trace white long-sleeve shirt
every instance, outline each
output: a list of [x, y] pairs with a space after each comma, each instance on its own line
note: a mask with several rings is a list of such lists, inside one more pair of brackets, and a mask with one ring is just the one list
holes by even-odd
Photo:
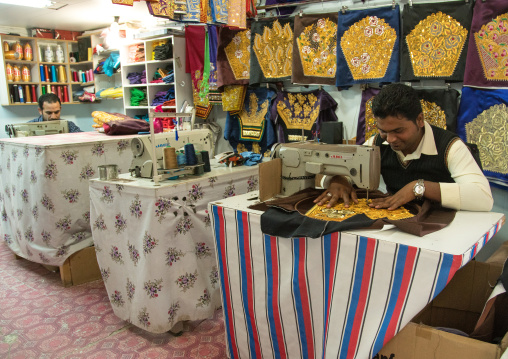
[[[447, 166], [455, 183], [440, 183], [441, 203], [443, 207], [459, 210], [480, 211], [491, 211], [493, 204], [493, 199], [489, 183], [474, 159], [466, 145], [461, 141], [455, 141], [450, 148], [447, 158]], [[431, 126], [425, 121], [425, 132], [417, 149], [412, 153], [406, 156], [400, 151], [395, 151], [399, 157], [401, 161], [418, 160], [422, 154], [429, 155], [436, 155], [438, 154]], [[321, 182], [323, 187], [327, 188], [329, 184], [330, 176], [325, 176]], [[363, 145], [373, 145], [375, 136], [371, 136]]]

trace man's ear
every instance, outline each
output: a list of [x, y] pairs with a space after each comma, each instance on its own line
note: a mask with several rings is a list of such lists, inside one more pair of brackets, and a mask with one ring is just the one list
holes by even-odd
[[425, 124], [424, 121], [424, 116], [422, 111], [418, 116], [416, 120], [416, 123], [418, 127], [423, 128]]
[[43, 114], [43, 110], [42, 109], [38, 107], [39, 114], [42, 115]]

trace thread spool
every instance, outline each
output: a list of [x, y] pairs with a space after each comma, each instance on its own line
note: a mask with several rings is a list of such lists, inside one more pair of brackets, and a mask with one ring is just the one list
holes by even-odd
[[176, 153], [176, 151], [174, 147], [165, 147], [164, 150], [163, 154], [164, 158], [164, 168], [167, 169], [174, 169], [178, 168], [178, 163]]
[[209, 154], [208, 151], [201, 151], [202, 158], [204, 165], [204, 172], [209, 172], [211, 171], [210, 164]]
[[66, 81], [65, 67], [63, 65], [59, 65], [58, 70], [58, 74], [59, 82], [63, 83], [67, 82]]
[[178, 166], [181, 166], [186, 164], [186, 159], [185, 154], [181, 153], [178, 153], [177, 156], [177, 160]]
[[196, 165], [197, 163], [197, 159], [195, 151], [193, 144], [185, 144], [184, 149], [186, 161], [187, 166], [188, 165]]
[[[204, 166], [197, 166], [196, 169], [195, 174], [198, 175], [203, 175], [204, 173]], [[197, 164], [203, 164], [202, 155], [199, 151], [197, 154], [196, 152]]]
[[41, 82], [45, 82], [46, 81], [44, 67], [43, 65], [40, 65], [40, 78]]

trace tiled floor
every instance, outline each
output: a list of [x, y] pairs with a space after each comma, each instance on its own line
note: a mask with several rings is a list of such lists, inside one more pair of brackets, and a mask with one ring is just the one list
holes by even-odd
[[159, 334], [149, 333], [126, 322], [115, 316], [109, 302], [107, 292], [101, 280], [73, 287], [64, 288], [61, 283], [59, 273], [53, 273], [38, 264], [22, 259], [15, 259], [14, 255], [4, 243], [0, 243], [0, 358], [6, 359], [21, 358], [67, 358], [71, 359], [78, 358], [130, 359], [139, 358], [198, 358], [209, 359], [226, 358], [222, 313], [219, 309], [212, 319], [185, 323], [183, 335], [175, 336], [169, 333]]

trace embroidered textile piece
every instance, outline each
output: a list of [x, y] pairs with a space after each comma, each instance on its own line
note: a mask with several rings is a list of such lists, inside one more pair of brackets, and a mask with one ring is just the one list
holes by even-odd
[[336, 71], [336, 44], [337, 24], [327, 19], [320, 19], [311, 26], [307, 26], [297, 39], [297, 44], [304, 75], [308, 76], [327, 77], [334, 78]]
[[226, 0], [212, 0], [211, 3], [212, 20], [216, 23], [222, 23], [227, 24], [228, 18], [228, 1]]
[[233, 72], [234, 76], [236, 80], [245, 79], [250, 79], [250, 54], [251, 30], [246, 30], [237, 33], [229, 44], [225, 48], [225, 52], [229, 63]]
[[381, 78], [385, 76], [392, 54], [397, 37], [396, 31], [383, 20], [375, 16], [369, 16], [356, 23], [347, 30], [340, 40], [340, 45], [346, 59], [350, 71], [355, 80]]
[[508, 174], [508, 149], [506, 137], [508, 133], [508, 110], [505, 104], [499, 104], [493, 106], [479, 114], [473, 121], [465, 124], [467, 141], [477, 145], [480, 152], [480, 158], [484, 170], [502, 174]]
[[439, 11], [429, 16], [415, 27], [406, 38], [406, 41], [409, 49], [414, 75], [422, 77], [431, 77], [452, 76], [458, 62], [466, 40], [468, 32], [461, 24], [450, 16]]
[[246, 19], [246, 0], [229, 0], [228, 5], [228, 20], [227, 22], [228, 26], [245, 29], [247, 24]]
[[377, 128], [376, 121], [373, 114], [372, 109], [372, 102], [374, 98], [374, 95], [373, 97], [369, 99], [366, 103], [365, 108], [365, 140], [369, 139], [371, 137], [377, 133]]
[[186, 0], [186, 5], [187, 11], [185, 15], [183, 15], [182, 20], [185, 21], [199, 22], [200, 20], [200, 12], [201, 14], [200, 5], [200, 0]]
[[287, 129], [302, 129], [309, 131], [311, 130], [320, 112], [320, 103], [315, 94], [311, 93], [307, 94], [298, 93], [296, 94], [288, 93], [287, 101], [279, 101], [277, 104], [277, 111], [280, 116], [286, 125]]
[[486, 80], [500, 80], [504, 81], [508, 80], [508, 12], [497, 17], [490, 22], [482, 26], [480, 30], [474, 34], [474, 37]]
[[194, 78], [192, 82], [192, 88], [194, 105], [196, 106], [196, 116], [206, 119], [211, 111], [212, 106], [209, 103], [209, 98], [206, 96], [203, 98], [200, 97], [199, 93], [203, 79], [203, 76], [200, 70], [196, 70], [194, 74]]
[[242, 110], [245, 96], [247, 88], [247, 86], [243, 85], [232, 85], [230, 86], [224, 86], [224, 91], [222, 95], [222, 100], [223, 110], [226, 111], [237, 112]]
[[173, 19], [175, 18], [175, 2], [172, 0], [159, 0], [156, 2], [146, 2], [148, 8], [151, 15], [158, 17], [168, 18]]
[[425, 121], [432, 125], [445, 129], [447, 128], [446, 123], [446, 117], [445, 113], [440, 106], [433, 102], [429, 102], [425, 100], [421, 99], [420, 101], [422, 108]]
[[400, 207], [394, 210], [380, 209], [372, 208], [367, 204], [367, 199], [363, 198], [358, 200], [358, 204], [352, 203], [346, 208], [343, 203], [337, 204], [331, 208], [327, 208], [326, 205], [322, 206], [316, 205], [309, 210], [305, 215], [308, 217], [328, 221], [337, 221], [341, 222], [358, 214], [365, 214], [368, 218], [373, 219], [387, 218], [391, 220], [397, 220], [414, 217], [405, 207]]
[[240, 140], [260, 141], [262, 137], [263, 133], [265, 118], [268, 111], [269, 103], [269, 99], [267, 99], [260, 104], [258, 109], [258, 98], [254, 92], [251, 92], [249, 98], [249, 104], [248, 108], [244, 108], [239, 114], [240, 128]]
[[133, 4], [134, 0], [112, 0], [113, 5], [114, 4], [118, 4], [123, 5], [133, 6]]
[[293, 30], [288, 22], [283, 28], [277, 19], [275, 20], [271, 29], [265, 25], [263, 35], [255, 34], [253, 50], [256, 56], [264, 76], [267, 78], [276, 78], [290, 76], [292, 67], [292, 56], [293, 48], [292, 44], [293, 38]]

